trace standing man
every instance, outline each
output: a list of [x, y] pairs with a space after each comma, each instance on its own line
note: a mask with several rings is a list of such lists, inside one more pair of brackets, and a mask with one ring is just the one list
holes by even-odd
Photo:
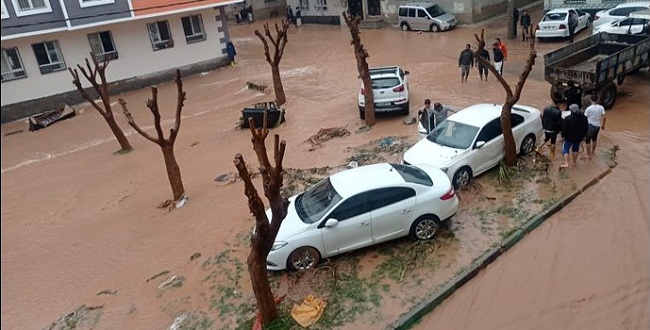
[[572, 164], [577, 166], [577, 161], [580, 144], [585, 138], [588, 130], [588, 122], [587, 117], [582, 114], [578, 105], [573, 103], [569, 107], [571, 114], [563, 120], [562, 135], [564, 138], [564, 143], [562, 153], [564, 162], [560, 167], [561, 170], [569, 167], [569, 154], [571, 151]]
[[290, 5], [287, 5], [286, 10], [286, 17], [287, 21], [289, 24], [293, 24], [294, 20], [294, 16], [293, 11]]
[[[483, 77], [485, 74], [485, 81], [487, 81], [488, 77], [488, 73], [489, 71], [486, 65], [483, 64], [479, 61], [477, 61], [477, 65], [481, 81], [482, 79], [483, 81]], [[484, 59], [488, 62], [490, 61], [490, 56], [489, 51], [484, 48], [479, 51], [478, 57], [479, 56]]]
[[562, 130], [562, 114], [557, 104], [557, 102], [553, 101], [553, 104], [544, 109], [541, 115], [542, 119], [542, 124], [545, 136], [544, 142], [536, 149], [541, 150], [546, 143], [550, 141], [550, 158], [553, 159], [555, 158], [556, 143], [558, 133]]
[[514, 8], [513, 11], [513, 18], [512, 22], [513, 28], [513, 38], [516, 38], [517, 36], [517, 24], [519, 21], [519, 12], [518, 8]]
[[569, 11], [568, 25], [569, 35], [569, 39], [568, 43], [573, 43], [574, 39], [575, 30], [578, 25], [578, 20], [577, 16], [574, 11]]
[[522, 41], [527, 41], [529, 37], [531, 32], [530, 30], [531, 22], [531, 18], [529, 14], [528, 14], [526, 10], [523, 10], [521, 15], [520, 22], [522, 29]]
[[601, 128], [605, 130], [606, 119], [606, 115], [604, 107], [598, 103], [598, 96], [594, 94], [591, 97], [591, 105], [587, 107], [585, 111], [585, 115], [588, 120], [588, 129], [586, 137], [586, 141], [587, 159], [591, 159], [594, 155], [597, 145], [597, 139], [599, 132]]
[[506, 46], [498, 36], [495, 40], [498, 45], [498, 46], [501, 50], [503, 55], [503, 59], [504, 61], [507, 60], [507, 48]]
[[466, 82], [471, 68], [473, 68], [474, 64], [474, 56], [470, 44], [466, 44], [465, 49], [461, 51], [458, 61], [459, 68], [461, 69], [461, 83]]
[[302, 24], [301, 14], [301, 10], [300, 6], [297, 6], [296, 9], [295, 13], [296, 25], [298, 27], [300, 27]]
[[583, 89], [576, 85], [574, 81], [571, 80], [567, 82], [568, 88], [563, 91], [564, 98], [566, 99], [566, 110], [572, 104], [576, 104], [580, 108], [582, 108]]
[[500, 73], [498, 74], [502, 74], [503, 66], [504, 55], [503, 54], [500, 47], [499, 48], [498, 43], [494, 42], [492, 46], [493, 46], [493, 55], [494, 65], [495, 69]]
[[451, 108], [447, 106], [443, 106], [441, 103], [437, 102], [435, 103], [434, 104], [433, 112], [434, 118], [434, 127], [432, 127], [432, 129], [439, 124], [449, 116], [449, 112], [450, 112], [454, 113], [455, 111], [451, 109]]
[[[419, 120], [420, 124], [425, 131], [420, 134], [428, 135], [435, 126], [434, 119], [433, 110], [431, 106], [431, 102], [430, 99], [424, 99], [424, 108], [418, 111]], [[421, 139], [425, 137], [421, 135]]]

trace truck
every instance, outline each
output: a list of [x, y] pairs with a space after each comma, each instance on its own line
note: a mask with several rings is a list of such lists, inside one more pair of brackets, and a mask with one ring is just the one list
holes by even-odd
[[563, 102], [563, 93], [570, 81], [584, 90], [584, 96], [594, 94], [598, 95], [600, 103], [606, 109], [611, 109], [615, 102], [617, 94], [617, 86], [621, 85], [628, 74], [636, 72], [650, 65], [650, 37], [646, 35], [613, 34], [602, 32], [550, 52], [544, 55], [544, 79], [551, 84], [550, 93], [551, 99], [557, 102]]

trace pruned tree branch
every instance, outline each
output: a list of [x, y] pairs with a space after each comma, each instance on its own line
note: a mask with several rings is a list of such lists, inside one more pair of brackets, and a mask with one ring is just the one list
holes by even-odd
[[474, 34], [478, 44], [478, 49], [475, 53], [475, 59], [479, 61], [480, 63], [484, 65], [490, 70], [506, 91], [507, 97], [508, 98], [512, 97], [513, 93], [511, 88], [507, 82], [503, 77], [499, 71], [488, 61], [478, 55], [480, 51], [485, 48], [484, 33], [484, 29], [482, 29], [480, 35]]
[[123, 110], [125, 116], [129, 125], [138, 133], [142, 136], [151, 141], [158, 144], [158, 140], [153, 137], [139, 127], [135, 122], [130, 112], [127, 107], [126, 101], [124, 99], [120, 98], [118, 100]]
[[181, 118], [181, 111], [184, 105], [184, 101], [186, 100], [186, 93], [187, 92], [183, 91], [183, 86], [181, 78], [180, 70], [177, 70], [176, 77], [175, 81], [177, 86], [177, 103], [175, 121], [174, 125], [172, 129], [170, 129], [170, 141], [172, 144], [174, 143], [180, 128]]
[[264, 48], [265, 57], [267, 61], [270, 65], [274, 65], [274, 62], [271, 60], [270, 55], [269, 47], [267, 42], [265, 38], [259, 31], [260, 30], [256, 30], [254, 31], [255, 35], [259, 37], [263, 44]]

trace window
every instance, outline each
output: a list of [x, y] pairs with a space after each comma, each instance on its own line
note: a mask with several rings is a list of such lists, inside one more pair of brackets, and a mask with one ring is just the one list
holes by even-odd
[[408, 13], [408, 17], [416, 17], [416, 9], [414, 8], [409, 8]]
[[89, 7], [96, 6], [100, 5], [111, 4], [115, 3], [115, 0], [79, 0], [80, 6], [80, 7], [84, 8], [85, 7]]
[[33, 50], [37, 60], [41, 73], [44, 74], [53, 72], [61, 70], [65, 70], [66, 66], [61, 52], [60, 50], [58, 41], [49, 41], [32, 45]]
[[102, 32], [94, 33], [88, 35], [89, 42], [93, 53], [96, 59], [101, 62], [105, 60], [112, 60], [118, 58], [118, 54], [115, 47], [113, 40], [112, 35], [110, 31], [104, 31]]
[[402, 7], [399, 8], [399, 12], [398, 16], [404, 17], [408, 16], [408, 8]]
[[23, 16], [43, 13], [52, 12], [49, 0], [12, 0], [16, 14], [16, 16]]
[[276, 2], [278, 0], [264, 0], [264, 3]]
[[430, 177], [421, 169], [417, 167], [407, 165], [399, 164], [391, 164], [392, 167], [401, 175], [405, 182], [414, 183], [427, 186], [433, 186], [433, 183]]
[[327, 9], [327, 0], [316, 0], [316, 2], [315, 9], [318, 10], [326, 11]]
[[485, 125], [477, 137], [476, 141], [482, 141], [486, 143], [490, 141], [498, 136], [502, 134], [502, 130], [500, 120], [500, 118], [496, 118]]
[[327, 218], [333, 218], [339, 221], [343, 221], [357, 216], [366, 213], [370, 211], [370, 206], [367, 202], [369, 192], [365, 192], [360, 194], [353, 196], [342, 202]]
[[309, 10], [309, 0], [299, 0], [299, 7], [303, 10]]
[[523, 123], [524, 121], [524, 117], [518, 114], [511, 113], [510, 119], [511, 121], [511, 128], [513, 128]]
[[193, 16], [182, 17], [181, 20], [187, 44], [195, 42], [204, 41], [206, 38], [204, 31], [202, 20], [200, 15], [191, 15]]
[[27, 76], [19, 54], [17, 48], [13, 47], [15, 48], [2, 49], [1, 72], [2, 82], [21, 78], [25, 78]]
[[422, 18], [426, 18], [428, 17], [424, 10], [425, 9], [417, 9], [417, 17]]
[[9, 18], [9, 16], [4, 0], [2, 0], [1, 7], [2, 11], [1, 14], [1, 18], [4, 19]]
[[415, 192], [413, 189], [405, 187], [393, 187], [389, 188], [376, 189], [368, 193], [368, 203], [370, 206], [370, 210], [373, 211], [381, 208], [401, 201], [415, 196]]
[[173, 42], [171, 34], [169, 27], [168, 21], [165, 20], [147, 24], [147, 28], [149, 32], [150, 37], [153, 48], [153, 50], [158, 50], [173, 47]]

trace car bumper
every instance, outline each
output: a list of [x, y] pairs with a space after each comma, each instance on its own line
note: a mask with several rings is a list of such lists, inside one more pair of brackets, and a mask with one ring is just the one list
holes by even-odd
[[288, 244], [283, 247], [279, 249], [274, 251], [270, 251], [267, 257], [267, 270], [278, 271], [285, 270], [287, 265], [287, 261], [290, 254], [295, 248], [290, 244]]
[[[401, 100], [393, 102], [376, 102], [375, 105], [375, 112], [383, 112], [402, 111], [406, 106], [407, 108], [409, 103], [407, 99], [403, 99], [405, 100]], [[359, 101], [359, 105], [358, 103], [360, 109], [364, 109], [365, 108], [365, 104], [363, 101]]]
[[568, 30], [565, 29], [561, 30], [551, 30], [553, 31], [537, 30], [534, 35], [538, 38], [542, 38], [561, 37], [567, 37], [569, 33], [568, 34]]
[[455, 196], [448, 200], [447, 200], [439, 210], [436, 210], [438, 216], [442, 221], [446, 221], [453, 217], [457, 212], [459, 208], [459, 201], [457, 195], [453, 195]]

